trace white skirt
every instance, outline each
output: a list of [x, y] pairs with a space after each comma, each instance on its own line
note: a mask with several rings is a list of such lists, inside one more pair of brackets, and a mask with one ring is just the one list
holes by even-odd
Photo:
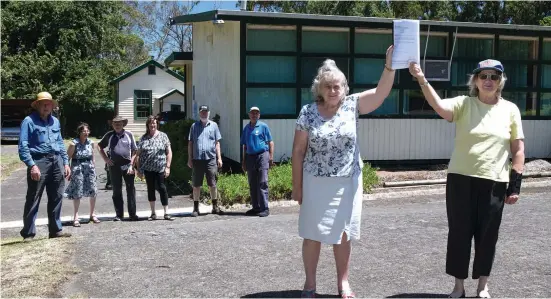
[[299, 217], [299, 236], [305, 239], [317, 241], [326, 244], [340, 244], [344, 231], [347, 236], [347, 240], [358, 240], [360, 236], [360, 230], [362, 207], [363, 186], [362, 177], [362, 173], [349, 177], [318, 177], [304, 171], [303, 178], [303, 194]]

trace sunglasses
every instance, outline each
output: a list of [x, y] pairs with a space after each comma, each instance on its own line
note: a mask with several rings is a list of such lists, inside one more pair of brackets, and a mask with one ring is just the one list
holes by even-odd
[[497, 81], [501, 79], [501, 76], [499, 75], [494, 74], [490, 75], [486, 74], [481, 74], [477, 76], [482, 80], [485, 80], [489, 78], [490, 79], [493, 81]]

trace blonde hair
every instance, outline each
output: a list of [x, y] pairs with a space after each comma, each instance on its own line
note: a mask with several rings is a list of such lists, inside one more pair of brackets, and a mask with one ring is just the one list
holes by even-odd
[[[469, 77], [468, 83], [467, 84], [469, 88], [469, 95], [473, 97], [477, 97], [479, 95], [479, 91], [477, 86], [476, 85], [476, 80], [478, 76], [481, 73], [477, 73], [475, 74], [471, 74]], [[497, 96], [501, 98], [501, 93], [504, 88], [507, 78], [504, 72], [500, 74], [501, 78], [498, 84], [498, 88], [496, 92]]]
[[337, 66], [334, 60], [330, 59], [326, 59], [318, 70], [317, 74], [313, 81], [311, 88], [312, 93], [314, 99], [316, 103], [322, 103], [324, 100], [322, 96], [320, 91], [320, 87], [323, 83], [338, 80], [340, 84], [344, 89], [344, 96], [348, 95], [349, 91], [349, 87], [346, 78], [344, 74]]

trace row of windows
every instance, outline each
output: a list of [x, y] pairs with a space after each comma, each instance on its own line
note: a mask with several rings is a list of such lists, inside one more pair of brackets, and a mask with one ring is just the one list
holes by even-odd
[[[296, 97], [297, 93], [295, 88], [247, 88], [246, 93], [247, 102], [245, 107], [257, 106], [261, 107], [262, 115], [293, 115], [298, 113], [296, 105], [297, 101]], [[435, 115], [434, 111], [427, 102], [419, 89], [404, 89], [402, 100], [402, 113], [400, 113], [400, 89], [393, 89], [382, 105], [378, 109], [371, 113], [371, 115], [378, 116], [408, 115], [417, 116], [423, 115], [428, 116]], [[535, 116], [537, 107], [536, 101], [537, 93], [533, 92], [505, 92], [501, 95], [506, 99], [513, 102], [517, 105], [523, 116]], [[540, 116], [551, 116], [551, 93], [541, 93], [541, 101]], [[468, 95], [468, 90], [436, 90], [441, 98], [450, 98], [461, 95]], [[309, 103], [313, 102], [312, 94], [309, 88], [301, 88], [300, 107]], [[361, 92], [365, 89], [352, 89], [351, 93]]]
[[[326, 31], [316, 31], [312, 28], [303, 27], [300, 45], [298, 46], [296, 26], [283, 26], [258, 28], [253, 26], [247, 29], [246, 46], [248, 51], [246, 58], [246, 106], [262, 106], [263, 115], [296, 115], [298, 102], [302, 106], [313, 101], [309, 87], [324, 59], [329, 58], [333, 59], [346, 76], [351, 86], [356, 88], [351, 93], [374, 87], [378, 82], [384, 66], [384, 55], [388, 46], [392, 43], [392, 36], [389, 31], [373, 30], [355, 30], [354, 53], [350, 55], [349, 28], [336, 28]], [[551, 116], [551, 64], [541, 64], [534, 60], [538, 58], [538, 38], [516, 40], [512, 37], [499, 36], [498, 45], [498, 59], [502, 59], [508, 79], [503, 97], [516, 103], [524, 116], [536, 115], [538, 93], [533, 92], [538, 85], [543, 89], [540, 95], [540, 116]], [[441, 97], [447, 98], [466, 93], [466, 85], [469, 76], [479, 60], [486, 58], [494, 58], [495, 42], [493, 35], [458, 35], [454, 49], [449, 82], [433, 82]], [[407, 70], [398, 70], [396, 74], [393, 90], [381, 107], [371, 114], [380, 116], [409, 115], [434, 115], [434, 112], [424, 99], [417, 84]], [[421, 56], [425, 55], [433, 59], [448, 59], [452, 51], [447, 34], [431, 33], [428, 44], [426, 36], [421, 35]], [[542, 46], [542, 60], [551, 60], [551, 41], [546, 40]], [[538, 83], [538, 72], [542, 76]], [[300, 46], [300, 54], [296, 53]], [[463, 87], [465, 91], [457, 91]], [[511, 60], [522, 60], [517, 62]]]
[[[247, 56], [246, 61], [246, 77], [247, 83], [296, 83], [307, 84], [311, 83], [325, 57], [301, 57], [301, 78], [297, 78], [297, 65], [295, 56]], [[352, 59], [335, 57], [331, 57], [335, 62], [351, 83], [362, 84], [377, 84], [384, 66], [385, 60], [374, 58], [356, 58]], [[524, 87], [536, 87], [537, 68], [538, 64], [514, 63], [509, 62], [504, 64], [505, 70], [508, 78], [507, 87], [521, 88]], [[464, 86], [467, 82], [468, 76], [476, 66], [477, 62], [456, 62], [452, 61], [450, 86]], [[551, 65], [541, 65], [542, 69], [541, 84], [542, 88], [551, 88]], [[350, 78], [349, 63], [354, 63], [354, 71], [353, 78]], [[407, 70], [397, 72], [395, 80], [395, 84], [399, 84], [399, 74]]]
[[[520, 40], [516, 37], [510, 36], [499, 36], [498, 45], [498, 56], [494, 51], [495, 38], [491, 35], [466, 36], [458, 33], [453, 55], [457, 58], [469, 58], [496, 57], [500, 59], [527, 60], [538, 60], [538, 38]], [[348, 28], [336, 28], [326, 31], [317, 31], [303, 27], [300, 47], [302, 52], [313, 53], [322, 53], [347, 54], [351, 52], [349, 39], [350, 33]], [[296, 29], [293, 25], [282, 29], [261, 29], [247, 28], [247, 49], [249, 51], [268, 51], [297, 52], [298, 46]], [[392, 43], [392, 34], [388, 31], [373, 30], [369, 32], [354, 32], [354, 54], [385, 54], [388, 46]], [[447, 33], [439, 32], [431, 32], [429, 36], [429, 41], [427, 46], [427, 36], [423, 34], [420, 39], [421, 55], [425, 55], [425, 47], [427, 47], [426, 57], [448, 57], [452, 50], [449, 46]], [[551, 60], [551, 42], [544, 42], [542, 56], [542, 60]], [[318, 46], [323, 43], [323, 47]]]

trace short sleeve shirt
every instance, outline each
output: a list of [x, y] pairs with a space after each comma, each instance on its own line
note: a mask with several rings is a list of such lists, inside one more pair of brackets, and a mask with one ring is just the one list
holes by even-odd
[[167, 160], [166, 151], [170, 146], [170, 141], [167, 135], [163, 132], [159, 132], [155, 136], [151, 136], [147, 134], [143, 135], [139, 143], [138, 148], [140, 151], [139, 160], [141, 169], [148, 171], [155, 172], [164, 172], [167, 164]]
[[444, 100], [451, 101], [453, 110], [453, 121], [456, 125], [455, 145], [447, 172], [487, 179], [500, 182], [509, 182], [509, 161], [511, 141], [524, 138], [520, 111], [515, 104], [502, 98], [495, 105], [489, 105], [482, 102], [476, 97], [461, 96]]
[[303, 164], [303, 169], [311, 174], [315, 176], [334, 177], [348, 177], [360, 173], [363, 166], [360, 156], [358, 135], [359, 123], [358, 118], [359, 114], [357, 105], [359, 96], [357, 93], [346, 97], [333, 118], [329, 119], [325, 119], [319, 114], [317, 104], [313, 103], [306, 105], [301, 109], [296, 124], [296, 129], [302, 131], [308, 132], [308, 146]]
[[194, 123], [193, 123], [190, 129], [188, 140], [193, 142], [193, 160], [210, 160], [216, 158], [216, 142], [222, 139], [218, 126], [215, 122], [209, 120], [204, 127], [200, 120]]
[[269, 143], [273, 140], [268, 125], [258, 120], [253, 128], [250, 123], [245, 126], [242, 133], [241, 140], [241, 145], [246, 145], [246, 154], [253, 155], [261, 153], [269, 150]]
[[137, 150], [137, 146], [134, 138], [132, 133], [124, 129], [119, 135], [115, 131], [111, 131], [105, 134], [104, 136], [98, 144], [100, 148], [108, 148], [110, 153], [110, 158], [116, 165], [120, 166], [124, 166], [130, 163], [133, 152]]

